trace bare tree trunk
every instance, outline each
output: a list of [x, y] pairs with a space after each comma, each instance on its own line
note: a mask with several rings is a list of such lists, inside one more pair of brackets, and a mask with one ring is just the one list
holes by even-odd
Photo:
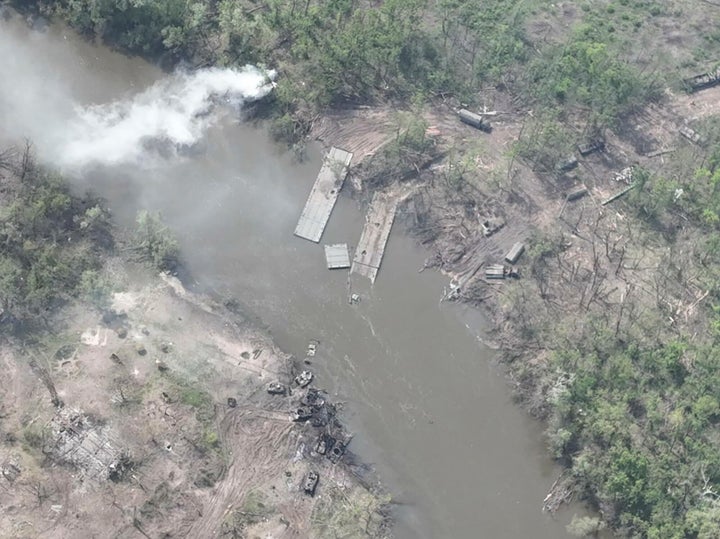
[[29, 365], [32, 370], [42, 381], [50, 393], [52, 404], [57, 408], [62, 408], [64, 404], [58, 395], [53, 382], [46, 368], [39, 365], [35, 359], [31, 359]]

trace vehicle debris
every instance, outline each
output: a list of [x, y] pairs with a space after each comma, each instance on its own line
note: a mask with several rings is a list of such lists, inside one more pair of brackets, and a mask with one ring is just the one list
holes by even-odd
[[296, 376], [294, 380], [299, 387], [303, 388], [309, 385], [312, 381], [314, 376], [312, 372], [308, 370], [304, 370]]
[[505, 266], [501, 264], [495, 264], [488, 266], [485, 270], [485, 275], [486, 279], [491, 280], [503, 280], [507, 278], [518, 278], [519, 274], [515, 268]]
[[515, 264], [520, 257], [524, 252], [525, 248], [524, 244], [520, 242], [516, 242], [508, 253], [505, 257], [505, 260], [510, 264]]
[[286, 393], [287, 389], [285, 385], [278, 382], [273, 382], [267, 385], [267, 393], [274, 395], [283, 395]]
[[6, 463], [0, 468], [0, 472], [5, 479], [12, 484], [17, 478], [21, 473], [21, 471], [19, 467], [12, 463]]
[[557, 171], [562, 172], [566, 172], [572, 170], [578, 166], [578, 160], [574, 155], [560, 161], [556, 166]]
[[483, 221], [481, 224], [484, 236], [488, 237], [500, 230], [504, 226], [505, 222], [497, 218], [491, 218]]
[[683, 85], [688, 93], [692, 93], [715, 86], [720, 84], [720, 67], [713, 72], [707, 72], [683, 79]]
[[309, 407], [305, 406], [299, 406], [295, 411], [293, 415], [293, 421], [305, 421], [312, 418], [313, 414], [313, 410]]
[[326, 455], [330, 451], [331, 451], [336, 441], [333, 437], [326, 433], [320, 436], [315, 447], [315, 452], [320, 455]]
[[614, 181], [619, 182], [623, 182], [629, 184], [632, 182], [633, 176], [634, 167], [630, 166], [623, 169], [619, 172], [614, 174]]
[[319, 474], [315, 471], [310, 471], [305, 478], [303, 482], [303, 489], [304, 493], [313, 496], [315, 492], [317, 485], [319, 481]]
[[306, 393], [300, 400], [301, 404], [312, 407], [318, 409], [325, 404], [325, 399], [320, 395], [320, 391], [318, 389], [310, 388]]
[[589, 193], [588, 188], [582, 187], [567, 193], [566, 198], [567, 201], [574, 201], [579, 199], [583, 197]]
[[689, 127], [687, 126], [683, 126], [679, 128], [679, 133], [688, 140], [693, 143], [699, 145], [703, 144], [704, 141], [701, 135]]
[[600, 139], [594, 139], [584, 143], [578, 144], [577, 148], [580, 154], [584, 157], [596, 152], [602, 151], [605, 146], [605, 142]]
[[333, 447], [329, 454], [329, 458], [332, 463], [336, 464], [342, 458], [345, 453], [346, 449], [346, 444], [341, 442], [337, 442]]
[[491, 124], [480, 115], [465, 109], [461, 109], [456, 112], [462, 122], [484, 132], [489, 133], [493, 130]]

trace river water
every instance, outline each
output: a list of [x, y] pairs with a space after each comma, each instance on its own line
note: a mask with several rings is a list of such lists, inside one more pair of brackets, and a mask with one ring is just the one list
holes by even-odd
[[[275, 146], [264, 131], [241, 122], [236, 113], [228, 112], [217, 119], [192, 155], [170, 157], [149, 168], [130, 162], [112, 166], [98, 166], [72, 177], [77, 187], [90, 188], [107, 198], [119, 223], [129, 224], [139, 209], [159, 210], [179, 237], [189, 270], [199, 285], [236, 297], [268, 327], [281, 348], [302, 358], [309, 339], [321, 341], [313, 364], [319, 383], [344, 403], [344, 416], [356, 436], [350, 448], [364, 461], [372, 463], [398, 503], [398, 538], [500, 539], [568, 537], [564, 528], [577, 506], [553, 519], [541, 513], [542, 499], [559, 471], [547, 457], [540, 426], [515, 406], [491, 351], [478, 342], [484, 323], [478, 312], [439, 302], [448, 279], [432, 271], [418, 272], [427, 254], [403, 233], [402, 215], [395, 225], [376, 284], [355, 283], [362, 300], [355, 306], [347, 303], [347, 272], [326, 270], [322, 247], [294, 237], [293, 229], [322, 160], [319, 148], [309, 147], [308, 159], [301, 164]], [[40, 158], [63, 159], [58, 150], [80, 106], [130, 98], [166, 75], [150, 64], [87, 43], [60, 26], [31, 31], [16, 16], [0, 23], [0, 138], [13, 141], [25, 136], [34, 140]], [[356, 201], [341, 195], [322, 242], [357, 244], [364, 218]]]

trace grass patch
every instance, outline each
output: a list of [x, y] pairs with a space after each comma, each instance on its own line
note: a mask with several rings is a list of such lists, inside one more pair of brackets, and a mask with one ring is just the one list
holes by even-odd
[[223, 537], [229, 537], [239, 539], [246, 537], [246, 531], [249, 527], [262, 522], [274, 514], [276, 510], [270, 503], [266, 495], [259, 491], [253, 490], [247, 494], [241, 507], [232, 511], [226, 518], [222, 525], [222, 533]]

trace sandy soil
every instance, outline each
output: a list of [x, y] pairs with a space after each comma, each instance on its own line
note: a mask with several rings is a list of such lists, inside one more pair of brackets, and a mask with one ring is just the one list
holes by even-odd
[[[337, 465], [313, 451], [320, 430], [307, 423], [293, 421], [291, 414], [304, 392], [292, 384], [292, 360], [241, 316], [212, 299], [187, 292], [176, 278], [163, 276], [142, 287], [130, 288], [114, 295], [112, 316], [78, 305], [66, 313], [58, 331], [31, 346], [3, 346], [0, 376], [0, 464], [3, 476], [0, 480], [0, 537], [26, 538], [115, 537], [261, 537], [265, 538], [348, 537], [385, 537], [385, 511], [380, 498], [361, 485], [341, 459]], [[321, 475], [314, 498], [302, 492], [303, 477], [312, 469]], [[38, 372], [45, 373], [65, 406], [56, 409]], [[341, 522], [335, 517], [352, 511], [356, 502], [371, 509], [360, 518]], [[290, 395], [271, 395], [265, 390], [269, 382], [280, 382], [294, 388]], [[28, 366], [31, 359], [37, 360], [35, 371]]]

